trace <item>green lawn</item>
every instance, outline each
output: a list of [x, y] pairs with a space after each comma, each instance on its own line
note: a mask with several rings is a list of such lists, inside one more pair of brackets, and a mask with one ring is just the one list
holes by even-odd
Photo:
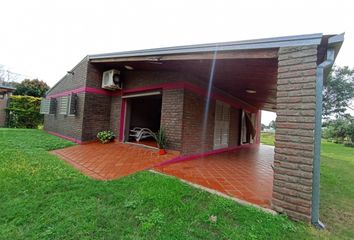
[[[69, 142], [47, 134], [40, 130], [0, 129], [0, 239], [302, 239], [331, 238], [343, 236], [353, 236], [352, 218], [350, 214], [353, 204], [353, 189], [350, 194], [344, 194], [342, 189], [349, 190], [348, 177], [343, 174], [341, 178], [336, 177], [333, 171], [341, 171], [342, 167], [340, 164], [329, 165], [323, 172], [328, 179], [323, 181], [324, 193], [327, 185], [336, 187], [323, 195], [324, 201], [340, 201], [335, 205], [326, 203], [326, 208], [330, 208], [324, 214], [324, 221], [329, 223], [331, 232], [325, 231], [320, 232], [306, 225], [293, 222], [282, 216], [273, 216], [251, 207], [242, 206], [232, 201], [191, 187], [173, 178], [147, 172], [141, 172], [116, 181], [97, 181], [90, 179], [48, 152], [49, 150], [71, 146]], [[208, 219], [213, 215], [217, 216], [217, 221], [213, 222]], [[348, 158], [344, 163], [353, 164], [352, 160]], [[347, 165], [346, 173], [351, 172]], [[333, 162], [333, 158], [327, 162]]]
[[[324, 235], [330, 239], [354, 239], [354, 167], [354, 148], [345, 147], [340, 144], [331, 143], [326, 141], [322, 141], [321, 150], [321, 192], [320, 219], [326, 224], [327, 230]], [[262, 133], [261, 142], [270, 145], [274, 145], [274, 134]]]
[[262, 132], [261, 135], [261, 143], [268, 145], [272, 145], [273, 146], [275, 142], [275, 140], [274, 133]]

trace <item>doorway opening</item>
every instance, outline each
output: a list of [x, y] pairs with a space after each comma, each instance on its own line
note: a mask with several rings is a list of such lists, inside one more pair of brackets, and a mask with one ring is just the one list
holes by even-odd
[[161, 123], [162, 96], [160, 92], [156, 92], [156, 94], [147, 96], [144, 94], [134, 94], [134, 97], [125, 96], [126, 100], [126, 113], [125, 130], [124, 134], [125, 138], [124, 141], [126, 142], [140, 144], [145, 145], [151, 147], [157, 147], [157, 145], [153, 135], [155, 133], [160, 129]]

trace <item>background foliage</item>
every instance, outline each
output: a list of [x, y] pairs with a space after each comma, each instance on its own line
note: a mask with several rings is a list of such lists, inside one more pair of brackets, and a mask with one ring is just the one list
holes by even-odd
[[335, 66], [324, 83], [323, 98], [323, 118], [329, 118], [330, 116], [334, 116], [339, 117], [345, 115], [346, 110], [351, 108], [350, 104], [354, 97], [354, 70], [346, 66], [342, 67]]
[[336, 143], [343, 143], [347, 146], [351, 146], [354, 147], [354, 118], [348, 115], [335, 119], [329, 121], [324, 124], [323, 137], [323, 138], [327, 139]]
[[39, 125], [43, 124], [43, 115], [40, 114], [40, 106], [41, 98], [34, 97], [30, 96], [18, 96], [14, 95], [10, 97], [9, 106], [6, 110], [7, 110], [8, 115], [7, 123], [7, 127], [14, 128], [38, 128]]
[[21, 83], [15, 85], [16, 89], [13, 94], [16, 95], [30, 96], [37, 97], [44, 97], [46, 92], [49, 90], [49, 87], [44, 81], [36, 79], [30, 80], [31, 79], [26, 79], [21, 82]]

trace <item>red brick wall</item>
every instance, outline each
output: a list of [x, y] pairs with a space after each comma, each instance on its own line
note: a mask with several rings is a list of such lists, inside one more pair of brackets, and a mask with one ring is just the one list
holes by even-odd
[[296, 47], [280, 48], [279, 53], [278, 82], [277, 80], [277, 107], [275, 155], [274, 168], [274, 181], [272, 206], [276, 211], [285, 213], [294, 219], [303, 220], [309, 222], [311, 217], [312, 177], [314, 150], [315, 103], [315, 95], [317, 50], [317, 46], [310, 46], [308, 47]]
[[178, 89], [176, 90], [164, 90], [163, 93], [162, 98], [161, 121], [161, 127], [165, 128], [167, 139], [167, 144], [169, 149], [182, 150], [182, 134], [183, 128], [182, 130], [184, 98], [184, 93], [185, 93], [183, 89]]

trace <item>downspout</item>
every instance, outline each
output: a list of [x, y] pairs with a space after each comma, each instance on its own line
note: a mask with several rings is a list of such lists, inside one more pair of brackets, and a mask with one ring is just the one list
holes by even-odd
[[337, 53], [341, 45], [344, 40], [344, 34], [340, 34], [332, 37], [328, 39], [328, 47], [327, 51], [326, 58], [322, 63], [317, 66], [316, 73], [316, 99], [315, 122], [315, 129], [314, 133], [315, 137], [314, 142], [314, 150], [313, 171], [312, 194], [312, 203], [311, 222], [315, 227], [320, 229], [324, 229], [324, 225], [319, 219], [320, 197], [320, 165], [321, 143], [322, 117], [322, 96], [324, 79], [326, 78], [334, 62]]
[[317, 228], [324, 229], [324, 225], [319, 219], [320, 190], [320, 165], [321, 143], [321, 139], [322, 117], [322, 100], [323, 84], [325, 76], [325, 71], [333, 66], [335, 53], [334, 49], [327, 49], [327, 59], [323, 62], [317, 66], [316, 73], [316, 99], [315, 122], [315, 129], [314, 133], [315, 137], [314, 142], [314, 152], [313, 171], [312, 194], [312, 208], [311, 221], [313, 225]]

